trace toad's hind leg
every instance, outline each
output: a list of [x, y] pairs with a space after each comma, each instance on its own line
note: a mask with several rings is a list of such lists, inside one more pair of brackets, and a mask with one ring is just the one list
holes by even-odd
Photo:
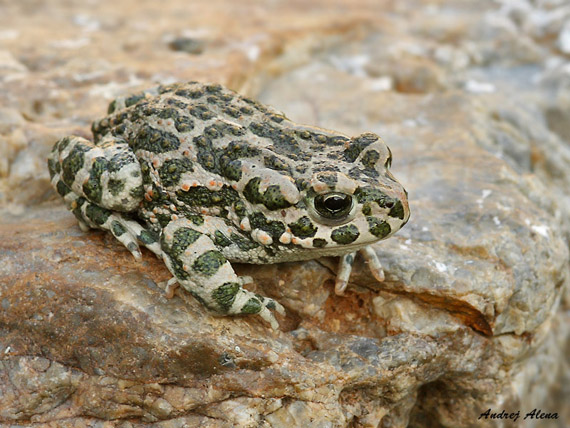
[[48, 165], [52, 185], [65, 201], [68, 207], [77, 218], [82, 229], [95, 228], [106, 230], [112, 233], [133, 255], [137, 259], [141, 258], [139, 243], [144, 245], [160, 257], [161, 251], [157, 236], [129, 217], [128, 212], [133, 211], [138, 207], [143, 198], [142, 176], [139, 162], [125, 141], [119, 138], [106, 136], [96, 144], [83, 138], [73, 136], [61, 139], [55, 145], [48, 159]]
[[71, 192], [76, 196], [82, 197], [102, 208], [120, 212], [129, 212], [135, 210], [143, 199], [144, 192], [142, 182], [141, 167], [134, 153], [123, 139], [106, 135], [97, 144], [80, 137], [72, 136], [63, 138], [57, 142], [48, 158], [48, 166], [50, 173], [52, 186], [70, 203], [75, 196], [66, 197]]
[[278, 324], [271, 310], [276, 310], [281, 313], [285, 313], [283, 307], [272, 299], [264, 297], [242, 288], [243, 281], [236, 274], [231, 265], [207, 234], [200, 232], [193, 223], [186, 219], [179, 219], [168, 224], [161, 236], [161, 246], [164, 253], [163, 258], [168, 268], [176, 278], [178, 283], [209, 309], [224, 315], [258, 314], [274, 328], [278, 329]]

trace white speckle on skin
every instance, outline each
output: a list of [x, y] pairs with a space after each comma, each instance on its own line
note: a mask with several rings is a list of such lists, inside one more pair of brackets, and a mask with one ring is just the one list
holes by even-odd
[[501, 223], [500, 219], [496, 216], [494, 216], [493, 219], [493, 221], [496, 226], [500, 226], [501, 224]]

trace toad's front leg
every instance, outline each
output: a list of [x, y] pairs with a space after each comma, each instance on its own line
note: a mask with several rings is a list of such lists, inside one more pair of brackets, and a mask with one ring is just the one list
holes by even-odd
[[[338, 295], [343, 295], [348, 285], [348, 282], [351, 274], [354, 261], [357, 253], [353, 252], [341, 256], [337, 273], [337, 277], [335, 283], [335, 293]], [[383, 269], [380, 261], [375, 251], [371, 246], [367, 246], [359, 251], [366, 261], [371, 272], [377, 281], [383, 282], [385, 278]]]
[[282, 306], [272, 299], [258, 295], [242, 288], [243, 281], [237, 276], [229, 262], [207, 235], [197, 230], [193, 223], [186, 219], [179, 219], [169, 223], [162, 233], [161, 246], [163, 253], [163, 258], [169, 270], [176, 278], [178, 283], [209, 309], [224, 315], [258, 314], [266, 321], [270, 323], [273, 329], [278, 329], [279, 325], [271, 310], [284, 314], [284, 310]]

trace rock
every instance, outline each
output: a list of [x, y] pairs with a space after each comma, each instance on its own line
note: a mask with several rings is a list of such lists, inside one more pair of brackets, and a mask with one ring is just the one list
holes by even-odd
[[[54, 5], [32, 12], [29, 5], [7, 4], [0, 18], [5, 68], [0, 67], [0, 305], [0, 426], [230, 427], [370, 427], [499, 426], [498, 420], [481, 416], [489, 409], [496, 414], [520, 411], [517, 427], [534, 408], [558, 420], [526, 420], [545, 426], [569, 425], [567, 353], [569, 338], [570, 149], [567, 122], [568, 79], [566, 59], [555, 49], [563, 31], [564, 3], [555, 1], [497, 5], [454, 1], [438, 5], [424, 1], [375, 4], [363, 1], [313, 2], [302, 10], [287, 2], [249, 9], [237, 3], [196, 4], [190, 11], [181, 0], [165, 0], [159, 9], [130, 0], [125, 3], [102, 1], [87, 8]], [[90, 121], [101, 116], [113, 96], [162, 82], [193, 79], [222, 82], [275, 106], [294, 120], [355, 134], [367, 131], [378, 132], [393, 150], [393, 171], [409, 191], [412, 220], [396, 236], [375, 246], [386, 272], [386, 282], [375, 282], [363, 260], [357, 259], [346, 296], [334, 295], [335, 258], [264, 266], [236, 265], [237, 273], [254, 277], [253, 289], [278, 300], [288, 311], [275, 332], [258, 318], [215, 318], [183, 290], [167, 300], [159, 284], [171, 278], [163, 263], [147, 251], [139, 264], [112, 236], [95, 231], [83, 233], [50, 187], [43, 162], [56, 138], [72, 133], [88, 136]], [[209, 41], [200, 55], [189, 55], [184, 43], [169, 49], [167, 35]]]

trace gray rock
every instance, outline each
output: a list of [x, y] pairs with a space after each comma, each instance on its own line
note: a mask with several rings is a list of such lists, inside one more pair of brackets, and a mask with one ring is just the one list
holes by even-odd
[[[486, 411], [521, 412], [520, 419], [508, 426], [524, 426], [522, 418], [535, 408], [546, 414], [557, 413], [557, 420], [526, 419], [525, 424], [556, 427], [570, 423], [568, 353], [569, 329], [570, 154], [566, 121], [568, 84], [564, 61], [555, 50], [565, 6], [556, 2], [521, 2], [519, 7], [484, 5], [474, 0], [436, 6], [405, 1], [378, 8], [366, 2], [347, 2], [337, 9], [321, 1], [305, 12], [286, 2], [252, 14], [230, 1], [222, 15], [216, 5], [204, 4], [186, 12], [182, 0], [167, 0], [160, 7], [170, 20], [156, 19], [156, 10], [139, 3], [100, 2], [68, 22], [58, 19], [71, 11], [61, 4], [38, 31], [27, 5], [7, 5], [1, 19], [10, 73], [0, 74], [0, 269], [0, 426], [116, 427], [374, 427], [501, 426], [502, 420], [478, 418]], [[395, 172], [409, 192], [412, 220], [396, 236], [375, 246], [385, 269], [386, 281], [378, 284], [358, 258], [346, 297], [333, 294], [336, 259], [262, 266], [237, 265], [238, 273], [254, 277], [253, 288], [280, 301], [288, 310], [277, 333], [255, 318], [215, 318], [183, 290], [169, 301], [158, 284], [171, 277], [162, 262], [146, 251], [140, 264], [110, 236], [94, 231], [83, 233], [51, 189], [41, 163], [57, 137], [71, 133], [87, 135], [89, 121], [102, 115], [110, 97], [159, 80], [219, 80], [281, 109], [292, 119], [356, 134], [365, 131], [378, 132], [393, 150]], [[188, 26], [208, 26], [208, 48], [200, 55], [184, 57], [163, 47], [163, 34], [185, 34]]]

